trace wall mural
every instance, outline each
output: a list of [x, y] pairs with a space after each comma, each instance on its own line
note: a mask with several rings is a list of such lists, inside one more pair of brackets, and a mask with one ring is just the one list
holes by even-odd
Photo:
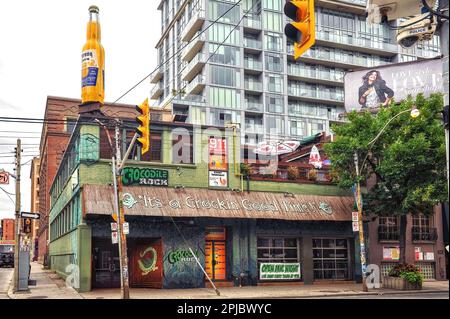
[[188, 241], [189, 247], [185, 244], [180, 245], [180, 242], [183, 243], [182, 239], [172, 238], [170, 240], [166, 239], [164, 246], [164, 258], [163, 262], [164, 268], [164, 285], [173, 288], [182, 288], [203, 287], [204, 283], [204, 276], [203, 272], [197, 263], [189, 248], [190, 247], [202, 265], [204, 264], [204, 236], [201, 236], [202, 232], [194, 231], [189, 228], [181, 228]]
[[153, 271], [158, 270], [158, 267], [156, 266], [158, 255], [157, 251], [151, 246], [149, 246], [144, 250], [139, 253], [138, 265], [140, 270], [142, 271], [142, 275], [144, 276]]

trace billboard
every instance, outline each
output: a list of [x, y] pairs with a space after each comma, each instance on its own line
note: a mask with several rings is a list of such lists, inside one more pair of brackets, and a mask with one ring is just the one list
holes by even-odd
[[345, 94], [345, 112], [375, 109], [386, 106], [393, 100], [400, 101], [410, 95], [414, 97], [421, 92], [426, 97], [433, 93], [443, 92], [442, 65], [442, 59], [430, 59], [432, 60], [417, 61], [404, 63], [385, 65], [369, 69], [370, 68], [346, 73], [344, 78]]

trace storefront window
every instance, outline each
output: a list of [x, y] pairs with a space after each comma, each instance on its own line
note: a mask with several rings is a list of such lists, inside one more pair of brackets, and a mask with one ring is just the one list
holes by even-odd
[[343, 280], [351, 278], [350, 277], [349, 255], [350, 257], [348, 241], [347, 239], [316, 238], [313, 241], [313, 252], [314, 274], [314, 279], [324, 279]]
[[299, 239], [297, 238], [259, 237], [257, 241], [257, 251], [258, 270], [260, 263], [300, 263], [300, 256]]

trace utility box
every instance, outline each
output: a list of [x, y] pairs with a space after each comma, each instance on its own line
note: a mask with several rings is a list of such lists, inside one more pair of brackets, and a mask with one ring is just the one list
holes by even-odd
[[30, 268], [30, 256], [29, 251], [20, 251], [19, 254], [19, 266], [18, 270], [19, 276], [19, 280], [18, 291], [28, 291], [28, 284]]

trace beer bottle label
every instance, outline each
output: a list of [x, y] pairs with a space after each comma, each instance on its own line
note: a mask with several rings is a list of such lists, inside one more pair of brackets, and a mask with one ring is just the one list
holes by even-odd
[[97, 55], [95, 50], [86, 50], [82, 52], [82, 87], [93, 86], [95, 87], [97, 83], [98, 73], [99, 69], [98, 64]]

